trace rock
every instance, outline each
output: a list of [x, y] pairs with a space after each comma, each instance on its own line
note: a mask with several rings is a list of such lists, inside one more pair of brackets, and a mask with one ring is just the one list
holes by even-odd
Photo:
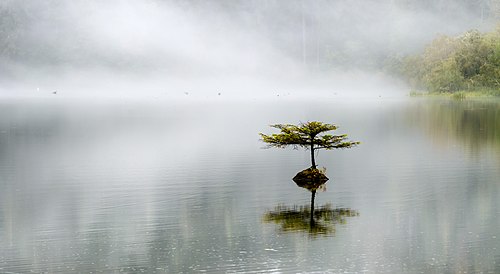
[[311, 191], [318, 189], [321, 185], [325, 184], [329, 179], [324, 173], [324, 172], [318, 169], [314, 168], [308, 168], [296, 174], [293, 180], [299, 187], [302, 187], [307, 189]]

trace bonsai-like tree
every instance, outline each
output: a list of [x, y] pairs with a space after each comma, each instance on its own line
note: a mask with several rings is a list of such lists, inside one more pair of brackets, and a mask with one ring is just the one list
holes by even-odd
[[347, 135], [337, 135], [323, 134], [326, 132], [336, 130], [338, 126], [331, 124], [325, 124], [321, 122], [313, 121], [312, 122], [302, 123], [298, 125], [284, 124], [276, 124], [270, 126], [280, 130], [281, 132], [277, 134], [267, 135], [260, 132], [261, 139], [271, 147], [283, 148], [290, 146], [295, 148], [302, 147], [311, 151], [311, 167], [298, 173], [293, 179], [298, 186], [308, 189], [312, 194], [311, 198], [310, 225], [314, 226], [314, 203], [316, 191], [321, 185], [325, 184], [328, 179], [324, 173], [316, 168], [315, 155], [315, 150], [324, 149], [328, 150], [350, 148], [361, 143], [347, 140]]
[[347, 141], [347, 135], [337, 135], [323, 134], [323, 133], [337, 129], [337, 126], [332, 124], [325, 124], [321, 122], [313, 121], [312, 122], [302, 123], [298, 125], [284, 124], [276, 124], [270, 126], [280, 130], [281, 133], [269, 135], [260, 133], [262, 140], [270, 147], [285, 148], [283, 147], [291, 146], [295, 148], [302, 147], [311, 151], [311, 168], [316, 170], [315, 154], [315, 150], [324, 149], [328, 150], [350, 148], [360, 144], [360, 142]]

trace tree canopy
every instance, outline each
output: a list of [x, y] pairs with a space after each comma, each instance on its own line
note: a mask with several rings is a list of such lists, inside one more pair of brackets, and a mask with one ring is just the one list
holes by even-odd
[[398, 71], [409, 83], [413, 89], [430, 91], [431, 92], [446, 92], [469, 91], [483, 90], [492, 92], [497, 95], [500, 88], [500, 24], [495, 31], [487, 33], [481, 33], [475, 30], [469, 31], [457, 37], [452, 37], [443, 35], [438, 37], [428, 45], [421, 54], [407, 57], [399, 61]]
[[346, 134], [340, 135], [323, 134], [326, 132], [336, 130], [338, 127], [332, 124], [327, 124], [316, 121], [310, 121], [312, 122], [300, 123], [299, 125], [285, 124], [275, 124], [270, 126], [279, 129], [280, 133], [268, 135], [261, 133], [262, 141], [268, 144], [268, 147], [272, 147], [283, 148], [289, 146], [296, 148], [301, 147], [311, 151], [311, 157], [312, 167], [316, 169], [316, 165], [314, 157], [314, 151], [318, 149], [324, 149], [328, 150], [354, 147], [360, 143], [360, 142], [349, 141]]

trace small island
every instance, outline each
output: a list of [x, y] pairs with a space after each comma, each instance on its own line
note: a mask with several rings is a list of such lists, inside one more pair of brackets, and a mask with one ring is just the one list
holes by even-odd
[[282, 148], [290, 146], [295, 148], [302, 147], [311, 151], [311, 167], [299, 172], [292, 180], [299, 186], [305, 188], [311, 192], [310, 226], [313, 227], [315, 225], [314, 216], [314, 204], [316, 191], [329, 180], [325, 174], [325, 170], [318, 170], [315, 158], [315, 151], [322, 149], [330, 150], [335, 149], [340, 149], [351, 148], [360, 144], [360, 142], [354, 141], [349, 141], [346, 134], [340, 135], [323, 134], [326, 132], [332, 131], [338, 128], [336, 125], [315, 121], [304, 123], [300, 123], [299, 125], [285, 124], [270, 125], [280, 130], [280, 133], [268, 135], [260, 133], [263, 142], [267, 143], [269, 147], [273, 147]]

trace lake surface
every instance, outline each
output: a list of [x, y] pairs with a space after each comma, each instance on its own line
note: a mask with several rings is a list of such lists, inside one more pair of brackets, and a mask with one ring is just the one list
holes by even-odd
[[[76, 102], [48, 99], [2, 100], [0, 106], [0, 273], [298, 273], [500, 273], [500, 101], [459, 101], [424, 98], [356, 100], [352, 99], [299, 102], [293, 100], [260, 102], [114, 102]], [[326, 185], [327, 190], [316, 195], [317, 208], [327, 205], [333, 211], [341, 208], [354, 213], [325, 221], [326, 230], [314, 231], [279, 220], [269, 221], [265, 216], [286, 207], [298, 209], [309, 205], [310, 192], [296, 186], [291, 179], [299, 171], [310, 166], [308, 151], [288, 149], [265, 149], [257, 134], [276, 132], [267, 125], [275, 123], [296, 123], [317, 120], [339, 125], [338, 133], [347, 133], [351, 139], [362, 142], [361, 146], [349, 150], [319, 151], [317, 165], [326, 168], [330, 180]]]

